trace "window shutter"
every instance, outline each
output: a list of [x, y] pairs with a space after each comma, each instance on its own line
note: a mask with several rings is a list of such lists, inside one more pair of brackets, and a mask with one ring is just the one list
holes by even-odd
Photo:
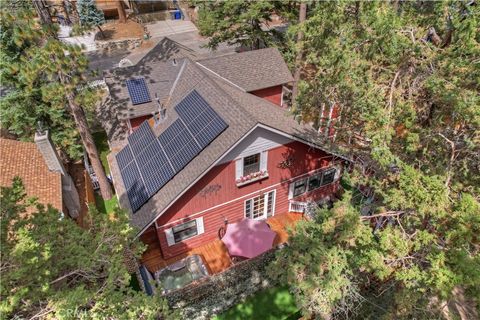
[[291, 182], [289, 185], [289, 188], [288, 199], [292, 199], [293, 197], [294, 186], [295, 182]]
[[199, 217], [201, 218], [196, 218], [197, 230], [197, 235], [203, 234], [204, 232], [204, 228], [203, 217]]
[[260, 155], [260, 170], [263, 171], [267, 171], [267, 159], [268, 151], [262, 151]]
[[336, 166], [335, 168], [336, 170], [334, 180], [338, 180], [338, 179], [340, 176], [341, 172], [341, 168], [340, 166]]
[[171, 246], [175, 244], [175, 241], [173, 233], [173, 229], [171, 228], [164, 230], [165, 233], [168, 245], [169, 246]]
[[243, 158], [242, 158], [235, 160], [236, 164], [236, 177], [234, 178], [238, 179], [242, 177], [243, 173]]
[[251, 212], [253, 204], [251, 199], [245, 201], [245, 218], [250, 218], [251, 216]]

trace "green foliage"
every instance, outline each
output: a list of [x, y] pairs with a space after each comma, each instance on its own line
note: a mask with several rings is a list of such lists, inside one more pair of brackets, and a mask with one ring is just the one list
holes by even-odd
[[[290, 293], [286, 287], [273, 287], [259, 292], [245, 300], [244, 302], [237, 305], [230, 309], [226, 312], [212, 319], [214, 320], [247, 319], [269, 319], [273, 320], [282, 319], [286, 319], [294, 315], [299, 310], [296, 306], [294, 297]], [[296, 319], [299, 317], [293, 318], [291, 319]]]
[[1, 248], [1, 260], [2, 274], [0, 311], [3, 316], [10, 317], [14, 316], [24, 318], [37, 315], [42, 318], [67, 319], [102, 319], [106, 318], [127, 319], [156, 319], [159, 314], [169, 316], [165, 302], [159, 296], [151, 297], [130, 287], [130, 276], [124, 263], [125, 250], [134, 247], [136, 257], [141, 253], [142, 246], [134, 241], [135, 231], [129, 226], [127, 214], [119, 209], [109, 215], [101, 214], [93, 208], [89, 209], [92, 220], [91, 227], [83, 229], [74, 222], [51, 207], [46, 208], [41, 205], [27, 201], [21, 180], [15, 178], [12, 187], [1, 187]]
[[92, 134], [93, 138], [94, 138], [95, 144], [99, 153], [101, 161], [107, 175], [110, 173], [109, 165], [108, 164], [107, 157], [110, 152], [110, 147], [109, 149], [107, 134], [103, 131], [99, 131], [101, 132], [96, 132]]
[[[438, 192], [445, 186], [434, 179], [418, 176], [417, 180], [424, 183], [416, 201], [397, 201], [401, 198], [407, 200], [415, 186], [404, 186], [401, 181], [413, 174], [408, 169], [391, 188], [397, 191], [394, 197], [385, 200], [385, 206], [408, 211], [404, 214], [385, 214], [383, 226], [373, 231], [374, 219], [368, 218], [361, 219], [357, 208], [351, 204], [350, 192], [346, 194], [341, 202], [337, 202], [332, 210], [324, 209], [319, 211], [314, 221], [304, 221], [298, 224], [287, 248], [278, 252], [276, 261], [270, 269], [273, 275], [289, 284], [305, 314], [324, 317], [343, 318], [353, 314], [359, 318], [430, 319], [439, 314], [441, 305], [432, 303], [434, 296], [441, 301], [450, 299], [455, 286], [463, 286], [471, 297], [478, 303], [480, 279], [479, 237], [473, 235], [480, 229], [479, 209], [480, 203], [471, 196], [463, 194], [458, 203], [446, 201], [447, 197]], [[430, 203], [429, 207], [419, 203]]]
[[104, 24], [105, 20], [103, 11], [102, 11], [97, 8], [94, 0], [77, 0], [77, 11], [82, 25], [88, 27], [98, 27]]
[[[49, 129], [53, 142], [68, 154], [72, 159], [79, 159], [83, 153], [76, 125], [70, 113], [67, 103], [66, 94], [72, 92], [76, 92], [77, 87], [84, 87], [77, 96], [77, 100], [87, 111], [92, 110], [99, 96], [97, 91], [86, 87], [86, 80], [84, 76], [87, 71], [88, 63], [86, 58], [77, 47], [66, 45], [56, 39], [50, 37], [50, 30], [36, 24], [31, 11], [19, 11], [14, 14], [2, 9], [0, 23], [0, 41], [2, 48], [0, 52], [0, 75], [2, 84], [5, 88], [5, 95], [0, 100], [0, 115], [3, 127], [25, 140], [32, 140], [37, 123], [41, 122], [44, 128]], [[62, 84], [58, 76], [61, 72], [71, 79], [69, 86]]]
[[[298, 101], [299, 110], [294, 110], [306, 121], [319, 122], [321, 108], [336, 105], [341, 109], [341, 121], [337, 122], [337, 140], [349, 151], [357, 147], [352, 136], [360, 135], [372, 140], [369, 150], [373, 159], [386, 165], [399, 160], [416, 164], [423, 172], [443, 176], [457, 191], [479, 189], [480, 134], [478, 129], [480, 125], [480, 70], [477, 59], [480, 54], [479, 17], [479, 7], [461, 2], [406, 2], [395, 5], [388, 2], [359, 2], [339, 1], [335, 2], [320, 2], [310, 8], [308, 19], [302, 27], [305, 33], [303, 44], [306, 60], [302, 66], [305, 77], [300, 86]], [[432, 29], [439, 40], [431, 40]]]
[[81, 36], [91, 30], [91, 26], [85, 26], [78, 23], [74, 23], [76, 24], [73, 24], [70, 34], [71, 37], [76, 36]]
[[262, 0], [256, 1], [231, 0], [233, 1], [193, 1], [199, 8], [199, 15], [198, 24], [199, 30], [202, 35], [210, 37], [209, 48], [217, 48], [220, 43], [225, 42], [229, 44], [238, 44], [252, 49], [259, 48], [262, 43], [269, 47], [279, 40], [280, 34], [276, 33], [273, 29], [267, 27], [273, 13], [278, 12], [284, 5], [288, 5], [288, 2]]

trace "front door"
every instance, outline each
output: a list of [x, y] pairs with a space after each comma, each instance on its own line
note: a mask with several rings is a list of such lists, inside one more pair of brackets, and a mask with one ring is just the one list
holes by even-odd
[[264, 219], [273, 215], [275, 207], [275, 190], [269, 192], [247, 200], [245, 202], [245, 217], [247, 218], [259, 220]]

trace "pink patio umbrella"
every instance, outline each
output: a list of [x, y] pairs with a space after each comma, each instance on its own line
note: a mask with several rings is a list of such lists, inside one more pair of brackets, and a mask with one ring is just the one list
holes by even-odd
[[226, 246], [231, 256], [238, 256], [248, 258], [252, 258], [257, 256], [272, 248], [276, 233], [272, 231], [265, 221], [245, 219], [237, 223], [229, 224], [228, 223], [225, 235], [221, 239]]

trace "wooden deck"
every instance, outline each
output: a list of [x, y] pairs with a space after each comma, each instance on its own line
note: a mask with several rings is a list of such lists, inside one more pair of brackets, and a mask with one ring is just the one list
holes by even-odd
[[[205, 263], [211, 274], [215, 274], [223, 271], [233, 264], [228, 253], [227, 249], [221, 240], [217, 239], [173, 258], [165, 260], [162, 257], [158, 242], [156, 238], [156, 234], [153, 233], [142, 238], [143, 241], [149, 244], [148, 250], [142, 255], [142, 263], [146, 266], [149, 271], [154, 272], [190, 255], [200, 255]], [[278, 234], [274, 241], [274, 246], [287, 242], [288, 238], [287, 229], [295, 225], [299, 220], [303, 219], [302, 214], [298, 213], [282, 213], [266, 219], [270, 227]]]

